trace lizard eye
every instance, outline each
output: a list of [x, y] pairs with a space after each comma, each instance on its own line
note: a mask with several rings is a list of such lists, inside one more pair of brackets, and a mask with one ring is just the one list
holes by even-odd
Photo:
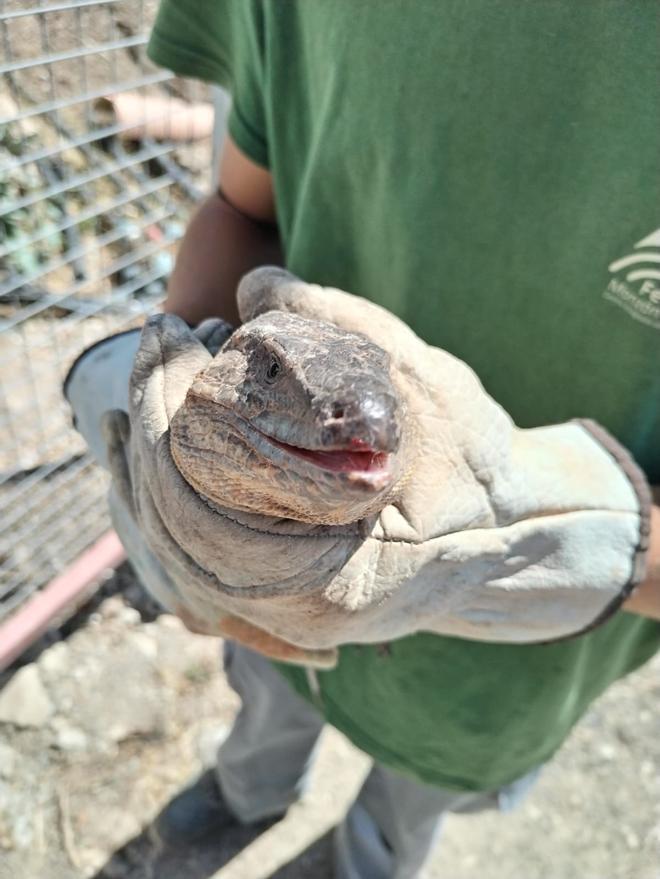
[[266, 380], [269, 382], [274, 382], [277, 378], [281, 371], [281, 363], [275, 355], [271, 355], [269, 361], [266, 371]]

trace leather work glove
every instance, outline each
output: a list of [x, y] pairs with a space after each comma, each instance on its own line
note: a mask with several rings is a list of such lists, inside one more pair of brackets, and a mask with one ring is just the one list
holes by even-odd
[[[587, 631], [612, 615], [643, 577], [651, 498], [643, 474], [624, 449], [594, 422], [580, 421], [529, 430], [518, 429], [463, 362], [419, 339], [408, 327], [381, 307], [343, 292], [306, 284], [279, 269], [263, 268], [245, 276], [238, 291], [239, 309], [244, 325], [213, 357], [201, 339], [224, 333], [220, 324], [204, 324], [197, 335], [173, 315], [154, 316], [144, 328], [131, 377], [128, 411], [105, 415], [104, 428], [116, 497], [131, 520], [114, 521], [125, 543], [138, 534], [169, 586], [162, 600], [194, 628], [222, 634], [234, 624], [263, 635], [263, 644], [243, 641], [269, 655], [324, 667], [334, 662], [334, 647], [343, 643], [382, 642], [420, 631], [488, 641], [531, 642], [554, 640]], [[391, 449], [393, 482], [374, 496], [357, 519], [314, 519], [313, 505], [297, 518], [259, 512], [257, 492], [231, 507], [222, 484], [223, 459], [235, 446], [219, 444], [220, 453], [206, 456], [219, 473], [218, 491], [185, 466], [186, 450], [214, 438], [213, 416], [196, 436], [194, 419], [181, 428], [182, 411], [204, 395], [221, 407], [231, 408], [237, 399], [226, 387], [244, 388], [246, 363], [255, 355], [249, 336], [253, 325], [267, 331], [274, 311], [331, 325], [387, 350], [390, 382], [399, 400], [400, 443]], [[259, 468], [259, 482], [267, 487], [275, 465], [253, 453], [247, 469]], [[70, 379], [68, 396], [76, 412], [76, 383], [85, 371], [84, 357]], [[335, 500], [317, 495], [319, 506]]]
[[[155, 539], [144, 516], [137, 512], [134, 501], [140, 494], [132, 489], [139, 481], [135, 467], [131, 470], [130, 458], [129, 383], [141, 341], [141, 330], [133, 329], [104, 339], [84, 351], [71, 367], [64, 383], [64, 393], [73, 411], [74, 425], [84, 437], [95, 460], [112, 474], [108, 500], [113, 524], [131, 563], [144, 587], [168, 611], [179, 616], [189, 630], [195, 633], [229, 638], [274, 659], [321, 668], [333, 667], [337, 658], [333, 650], [307, 650], [284, 641], [240, 618], [213, 607], [213, 612], [206, 617], [186, 587], [192, 581], [168, 562], [167, 553], [158, 552], [160, 541]], [[223, 321], [210, 320], [199, 325], [192, 335], [214, 352], [232, 331]]]

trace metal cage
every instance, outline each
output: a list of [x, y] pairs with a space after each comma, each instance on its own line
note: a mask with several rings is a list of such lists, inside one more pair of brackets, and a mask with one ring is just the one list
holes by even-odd
[[179, 80], [149, 62], [144, 51], [156, 4], [150, 0], [77, 0], [34, 3], [23, 0], [0, 0], [0, 493], [0, 621], [64, 569], [109, 528], [105, 502], [106, 477], [90, 459], [72, 425], [60, 388], [68, 368], [80, 351], [102, 337], [140, 323], [162, 298], [173, 259], [172, 246], [181, 235], [191, 205], [208, 186], [212, 170], [212, 113], [208, 86]]

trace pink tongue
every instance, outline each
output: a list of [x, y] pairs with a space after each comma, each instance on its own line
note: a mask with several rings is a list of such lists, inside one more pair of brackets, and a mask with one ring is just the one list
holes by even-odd
[[326, 451], [310, 450], [279, 443], [289, 452], [312, 462], [323, 469], [341, 472], [351, 472], [355, 471], [368, 472], [382, 470], [387, 467], [388, 455], [382, 452], [366, 451], [359, 452], [343, 450]]
[[338, 471], [361, 471], [365, 472], [383, 469], [386, 465], [387, 455], [379, 452], [364, 452], [336, 451], [328, 452], [296, 449], [297, 453], [307, 458], [323, 468]]

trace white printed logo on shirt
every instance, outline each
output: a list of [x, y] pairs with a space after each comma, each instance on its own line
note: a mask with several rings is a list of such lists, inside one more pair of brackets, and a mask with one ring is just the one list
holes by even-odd
[[622, 307], [634, 318], [648, 325], [660, 329], [660, 228], [634, 245], [634, 252], [611, 263], [608, 268], [613, 275], [604, 293], [606, 299]]

